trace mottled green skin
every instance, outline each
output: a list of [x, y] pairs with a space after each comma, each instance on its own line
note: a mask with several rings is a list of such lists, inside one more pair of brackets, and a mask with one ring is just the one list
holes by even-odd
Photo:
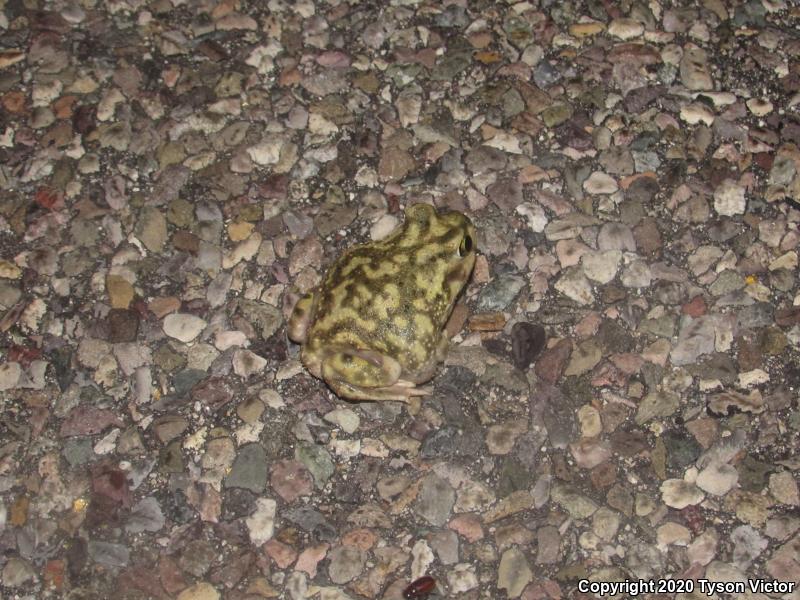
[[350, 248], [332, 264], [320, 285], [297, 303], [289, 324], [289, 337], [303, 345], [301, 359], [312, 374], [325, 380], [337, 394], [345, 398], [376, 400], [407, 400], [412, 396], [426, 394], [428, 390], [416, 387], [432, 377], [446, 349], [447, 339], [443, 331], [458, 296], [468, 280], [475, 262], [474, 228], [468, 218], [457, 212], [438, 214], [430, 205], [418, 204], [407, 208], [405, 222], [384, 239]]

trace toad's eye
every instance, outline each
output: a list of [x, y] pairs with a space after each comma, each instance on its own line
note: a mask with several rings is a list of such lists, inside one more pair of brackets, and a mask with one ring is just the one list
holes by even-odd
[[471, 236], [465, 235], [462, 239], [459, 248], [459, 256], [462, 257], [466, 256], [468, 253], [472, 251], [473, 247], [473, 242]]

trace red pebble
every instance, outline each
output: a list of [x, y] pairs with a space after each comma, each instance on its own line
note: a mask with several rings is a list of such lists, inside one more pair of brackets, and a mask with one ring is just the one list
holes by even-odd
[[403, 593], [403, 597], [407, 600], [424, 600], [433, 591], [436, 586], [436, 582], [433, 577], [426, 575], [415, 580], [406, 587]]
[[695, 296], [692, 300], [681, 307], [681, 311], [683, 314], [687, 314], [693, 317], [698, 317], [704, 315], [707, 309], [706, 302], [702, 296]]
[[22, 346], [14, 344], [8, 350], [7, 359], [12, 362], [19, 362], [24, 368], [28, 368], [31, 362], [40, 358], [43, 351], [39, 348]]
[[52, 210], [58, 208], [63, 207], [63, 198], [59, 191], [46, 187], [40, 187], [34, 195], [34, 201], [41, 207], [48, 210]]

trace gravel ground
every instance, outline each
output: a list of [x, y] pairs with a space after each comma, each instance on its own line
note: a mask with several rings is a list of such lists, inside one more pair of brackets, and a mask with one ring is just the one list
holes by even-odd
[[[429, 599], [572, 599], [619, 591], [619, 598], [800, 599], [800, 435], [800, 285], [800, 9], [792, 0], [610, 1], [371, 0], [0, 0], [0, 599], [401, 599], [408, 583], [427, 574], [436, 580]], [[342, 401], [305, 370], [285, 330], [295, 298], [318, 283], [327, 265], [353, 242], [382, 238], [402, 220], [404, 207], [419, 201], [462, 212], [478, 227], [478, 261], [454, 318], [459, 334], [422, 404]], [[426, 579], [407, 597], [425, 598]]]

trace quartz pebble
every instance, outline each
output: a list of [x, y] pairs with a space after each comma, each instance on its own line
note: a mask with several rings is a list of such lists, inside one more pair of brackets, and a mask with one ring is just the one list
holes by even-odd
[[700, 503], [703, 499], [704, 495], [694, 484], [678, 479], [670, 479], [663, 482], [661, 486], [662, 498], [666, 505], [676, 509], [680, 509]]
[[732, 180], [726, 180], [714, 191], [714, 207], [718, 214], [726, 216], [732, 216], [744, 213], [746, 205], [745, 193], [743, 188], [739, 184]]
[[167, 335], [180, 341], [187, 343], [193, 341], [203, 330], [207, 324], [202, 318], [189, 314], [176, 313], [168, 315], [164, 320], [163, 330]]
[[754, 98], [747, 101], [746, 104], [750, 112], [757, 116], [765, 116], [772, 112], [773, 108], [773, 104], [767, 99]]

